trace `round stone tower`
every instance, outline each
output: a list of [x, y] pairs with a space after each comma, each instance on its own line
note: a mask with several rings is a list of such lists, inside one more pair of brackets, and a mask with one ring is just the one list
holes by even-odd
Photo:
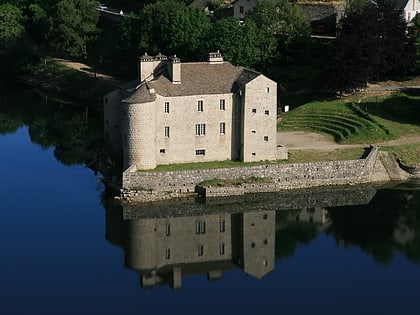
[[129, 167], [131, 165], [136, 165], [137, 169], [154, 169], [157, 165], [156, 159], [155, 138], [156, 127], [155, 110], [154, 102], [147, 102], [149, 103], [135, 104], [127, 104], [125, 111], [126, 132], [123, 140], [125, 144], [124, 164], [125, 168]]

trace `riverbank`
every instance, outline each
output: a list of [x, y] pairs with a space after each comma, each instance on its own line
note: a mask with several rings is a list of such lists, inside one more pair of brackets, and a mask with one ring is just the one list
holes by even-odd
[[[272, 164], [253, 166], [216, 169], [207, 169], [183, 171], [157, 172], [138, 172], [133, 166], [126, 170], [123, 174], [121, 195], [116, 198], [128, 203], [144, 203], [184, 197], [199, 196], [207, 198], [236, 196], [248, 194], [276, 192], [287, 190], [296, 190], [317, 187], [355, 185], [371, 183], [384, 183], [392, 181], [405, 181], [414, 177], [400, 168], [387, 152], [380, 151], [377, 146], [372, 146], [367, 158], [355, 160], [299, 163], [281, 164]], [[248, 178], [264, 178], [264, 181], [248, 183], [237, 185], [202, 185], [206, 180], [219, 179], [245, 179]]]
[[92, 107], [98, 110], [102, 111], [102, 100], [104, 95], [109, 92], [118, 88], [121, 82], [107, 75], [98, 72], [91, 67], [85, 64], [73, 61], [56, 58], [46, 58], [43, 62], [34, 66], [27, 72], [18, 76], [17, 79], [26, 85], [59, 98], [69, 99], [75, 102], [82, 103], [87, 106]]

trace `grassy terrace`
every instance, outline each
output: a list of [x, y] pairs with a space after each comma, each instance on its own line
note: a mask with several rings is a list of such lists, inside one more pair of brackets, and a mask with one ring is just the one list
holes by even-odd
[[290, 153], [288, 160], [267, 161], [255, 162], [244, 162], [225, 160], [227, 161], [221, 161], [197, 163], [172, 164], [170, 165], [160, 165], [152, 170], [137, 170], [140, 172], [153, 172], [170, 171], [191, 170], [204, 169], [237, 167], [259, 165], [295, 163], [300, 163], [314, 161], [350, 160], [364, 158], [369, 150], [362, 148], [353, 148], [351, 149], [343, 149], [332, 151], [322, 151], [310, 150], [294, 151]]
[[[278, 131], [305, 131], [318, 132], [333, 136], [336, 142], [350, 144], [362, 144], [383, 142], [405, 136], [420, 136], [420, 91], [414, 90], [408, 90], [403, 92], [397, 92], [389, 96], [379, 96], [369, 97], [362, 100], [358, 94], [345, 99], [320, 102], [311, 102], [301, 106], [283, 115], [278, 125]], [[397, 146], [381, 146], [385, 150], [391, 152], [394, 156], [400, 158], [407, 163], [420, 164], [420, 145], [416, 143]], [[313, 152], [316, 159], [322, 159], [322, 153]], [[342, 159], [338, 155], [336, 159]]]

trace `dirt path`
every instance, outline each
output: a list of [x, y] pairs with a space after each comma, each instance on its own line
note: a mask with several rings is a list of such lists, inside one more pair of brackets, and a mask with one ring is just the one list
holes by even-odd
[[[369, 146], [371, 144], [338, 144], [334, 142], [333, 137], [317, 133], [300, 131], [298, 132], [277, 132], [277, 143], [287, 146], [289, 150], [310, 150], [329, 151], [333, 151], [338, 149], [353, 148], [357, 148]], [[420, 136], [406, 136], [398, 139], [385, 142], [377, 143], [379, 146], [384, 145], [400, 145], [412, 143], [420, 143]]]
[[117, 82], [118, 81], [114, 78], [110, 76], [97, 72], [91, 67], [85, 64], [78, 62], [68, 60], [59, 58], [55, 58], [53, 59], [64, 65], [72, 69], [74, 69], [89, 75], [89, 76], [106, 79], [108, 80]]

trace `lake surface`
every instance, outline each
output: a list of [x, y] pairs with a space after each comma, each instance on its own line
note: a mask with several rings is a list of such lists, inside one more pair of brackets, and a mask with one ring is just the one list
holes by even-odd
[[54, 102], [17, 86], [3, 84], [0, 93], [0, 314], [214, 314], [420, 314], [420, 190], [415, 183], [394, 186], [379, 190], [369, 186], [327, 189], [264, 195], [210, 202], [179, 200], [148, 207], [124, 207], [105, 197], [101, 176], [85, 166], [84, 161], [102, 146], [100, 121], [97, 114], [85, 108]]

